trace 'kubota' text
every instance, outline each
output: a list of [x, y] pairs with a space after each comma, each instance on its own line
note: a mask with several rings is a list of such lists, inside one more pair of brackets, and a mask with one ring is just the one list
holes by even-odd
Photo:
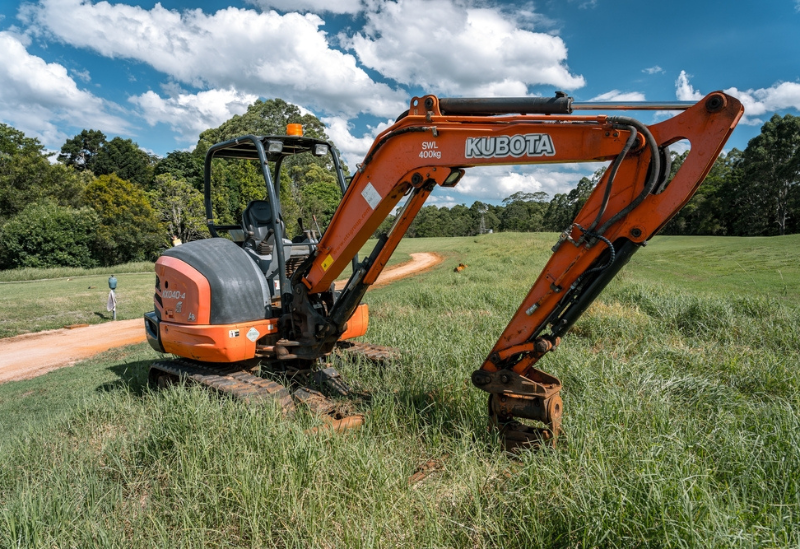
[[544, 156], [555, 156], [555, 147], [549, 134], [527, 134], [525, 135], [467, 138], [465, 148], [465, 157], [470, 158], [488, 158], [510, 156], [514, 157], [529, 156], [533, 157]]

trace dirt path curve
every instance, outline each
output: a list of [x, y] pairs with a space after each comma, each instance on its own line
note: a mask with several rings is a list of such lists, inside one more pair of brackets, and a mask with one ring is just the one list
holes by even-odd
[[[143, 319], [132, 319], [72, 329], [59, 329], [21, 335], [0, 340], [0, 383], [32, 378], [62, 367], [71, 365], [113, 348], [139, 343], [145, 340]], [[444, 258], [436, 253], [411, 253], [411, 260], [386, 270], [377, 279], [375, 286], [384, 285], [405, 277], [428, 269], [442, 262]], [[337, 288], [344, 286], [344, 281], [337, 281]]]

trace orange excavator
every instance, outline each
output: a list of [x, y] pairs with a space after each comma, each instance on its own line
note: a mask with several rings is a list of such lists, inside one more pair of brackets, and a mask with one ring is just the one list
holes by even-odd
[[[293, 397], [323, 410], [330, 408], [317, 388], [324, 387], [343, 393], [348, 389], [334, 369], [323, 367], [325, 358], [347, 339], [366, 333], [367, 312], [360, 300], [376, 279], [434, 187], [455, 187], [470, 166], [603, 161], [611, 163], [574, 220], [559, 236], [550, 259], [485, 360], [470, 378], [477, 388], [488, 393], [490, 423], [500, 432], [508, 449], [557, 440], [563, 412], [559, 379], [537, 368], [538, 362], [553, 349], [616, 274], [691, 198], [711, 168], [744, 111], [739, 100], [717, 91], [694, 103], [578, 103], [559, 91], [553, 98], [441, 98], [431, 95], [413, 98], [408, 111], [378, 136], [349, 184], [345, 180], [333, 147], [324, 141], [292, 136], [245, 137], [213, 146], [206, 157], [206, 204], [210, 231], [230, 230], [231, 239], [216, 238], [185, 244], [167, 251], [156, 265], [155, 311], [146, 315], [147, 336], [154, 349], [179, 355], [182, 359], [154, 363], [150, 376], [157, 382], [164, 376], [185, 376], [220, 390], [276, 398], [289, 408]], [[330, 155], [344, 196], [321, 239], [311, 230], [290, 241], [284, 233], [277, 192], [282, 158], [302, 152]], [[260, 160], [267, 186], [267, 199], [253, 202], [245, 210], [241, 226], [214, 226], [209, 193], [210, 161], [216, 155]], [[591, 110], [678, 110], [682, 112], [650, 127], [630, 117], [572, 113]], [[256, 375], [255, 364], [317, 382], [314, 386], [303, 385], [292, 396], [286, 388]], [[369, 256], [359, 261], [357, 253], [405, 196], [391, 229], [380, 237]], [[669, 145], [687, 139], [692, 148], [677, 173], [671, 178]], [[353, 271], [341, 292], [332, 285], [350, 263]], [[360, 344], [366, 355], [383, 356], [390, 351]], [[535, 420], [546, 425], [537, 429], [519, 420]], [[274, 176], [269, 173], [268, 162], [275, 162]]]

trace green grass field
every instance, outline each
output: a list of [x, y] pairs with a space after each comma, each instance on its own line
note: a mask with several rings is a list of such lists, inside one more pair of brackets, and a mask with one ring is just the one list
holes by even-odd
[[[303, 432], [320, 421], [306, 413], [287, 421], [269, 407], [256, 408], [213, 397], [197, 387], [152, 392], [145, 386], [147, 363], [157, 356], [145, 344], [112, 351], [90, 361], [31, 380], [0, 385], [0, 547], [553, 547], [799, 547], [800, 535], [800, 236], [755, 239], [659, 237], [638, 253], [541, 367], [563, 379], [567, 445], [509, 458], [486, 427], [486, 396], [469, 384], [469, 374], [479, 366], [548, 257], [556, 235], [500, 234], [469, 238], [406, 240], [395, 255], [421, 251], [440, 251], [448, 260], [437, 269], [367, 293], [372, 318], [367, 340], [404, 350], [400, 362], [381, 368], [346, 362], [337, 365], [353, 386], [372, 394], [364, 428], [344, 435], [308, 435]], [[408, 485], [409, 475], [431, 458], [443, 466], [418, 484]], [[145, 276], [143, 295], [149, 298], [152, 281]], [[452, 270], [460, 261], [469, 266], [462, 274]], [[9, 303], [0, 301], [4, 319]]]
[[117, 299], [119, 320], [141, 317], [144, 312], [152, 309], [152, 298], [154, 278], [153, 264], [144, 262], [122, 265], [112, 268], [80, 269], [75, 268], [23, 269], [0, 271], [0, 338], [26, 333], [59, 328], [74, 324], [97, 324], [111, 319], [112, 314], [107, 311], [108, 279], [113, 273], [118, 280]]

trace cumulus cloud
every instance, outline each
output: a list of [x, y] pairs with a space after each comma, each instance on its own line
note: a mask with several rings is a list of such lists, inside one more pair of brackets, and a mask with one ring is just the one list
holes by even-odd
[[612, 101], [629, 101], [634, 102], [645, 101], [645, 95], [640, 92], [622, 92], [618, 90], [612, 90], [597, 96], [588, 101], [597, 101], [601, 102]]
[[642, 72], [648, 74], [652, 75], [653, 74], [664, 73], [665, 71], [664, 69], [657, 65], [655, 65], [655, 66], [643, 69]]
[[350, 121], [342, 117], [324, 117], [320, 119], [326, 126], [326, 132], [340, 152], [343, 158], [352, 171], [365, 157], [376, 136], [390, 126], [394, 121], [388, 120], [373, 127], [368, 125], [367, 132], [363, 133], [361, 137], [354, 136], [352, 133], [354, 126]]
[[530, 85], [549, 85], [565, 89], [577, 89], [585, 84], [583, 76], [571, 74], [566, 64], [567, 48], [561, 38], [520, 28], [512, 18], [498, 9], [468, 7], [452, 0], [399, 0], [382, 3], [365, 12], [366, 23], [362, 32], [351, 37], [340, 35], [340, 41], [347, 48], [353, 50], [364, 65], [403, 84], [424, 87], [426, 91], [459, 95], [525, 95]]
[[313, 14], [262, 12], [231, 7], [208, 15], [199, 9], [181, 12], [166, 9], [158, 3], [150, 10], [135, 6], [78, 0], [43, 0], [38, 4], [27, 8], [20, 15], [29, 23], [32, 32], [43, 32], [74, 46], [90, 49], [110, 58], [125, 58], [141, 61], [181, 82], [202, 88], [235, 89], [243, 93], [279, 97], [333, 114], [354, 115], [362, 111], [380, 116], [395, 116], [407, 107], [406, 94], [372, 79], [357, 65], [354, 56], [329, 47], [322, 18]]
[[497, 202], [517, 192], [546, 192], [551, 198], [557, 193], [565, 193], [574, 188], [582, 177], [590, 177], [598, 168], [606, 165], [606, 163], [591, 162], [579, 164], [563, 165], [556, 168], [547, 166], [521, 166], [514, 169], [504, 166], [480, 167], [469, 169], [464, 177], [453, 190], [464, 198], [459, 203], [466, 201], [469, 205], [474, 200]]
[[166, 123], [180, 136], [179, 140], [187, 142], [196, 141], [199, 134], [207, 128], [216, 127], [236, 114], [243, 114], [258, 97], [252, 94], [241, 93], [233, 89], [223, 90], [214, 89], [193, 94], [179, 93], [165, 99], [152, 91], [128, 99], [141, 109], [141, 115], [152, 126], [160, 122]]
[[[750, 125], [758, 125], [763, 123], [762, 119], [758, 117], [767, 113], [787, 109], [800, 110], [800, 83], [792, 82], [782, 82], [767, 88], [740, 90], [735, 87], [722, 90], [726, 93], [739, 99], [745, 108], [745, 114], [740, 123]], [[699, 100], [704, 96], [692, 87], [685, 72], [682, 71], [676, 83], [676, 96], [682, 100]]]
[[53, 147], [60, 147], [68, 136], [58, 128], [63, 126], [93, 128], [110, 133], [120, 133], [128, 130], [128, 123], [118, 116], [110, 113], [118, 107], [79, 88], [64, 66], [56, 63], [47, 63], [39, 57], [29, 54], [19, 37], [9, 32], [0, 31], [0, 80], [0, 118], [28, 134], [40, 138], [44, 144]]
[[354, 14], [362, 11], [362, 2], [358, 0], [254, 0], [249, 0], [249, 3], [256, 5], [263, 9], [274, 9], [286, 12], [314, 12], [318, 13], [327, 12], [338, 14]]
[[678, 100], [685, 101], [697, 101], [703, 98], [703, 94], [695, 90], [689, 82], [689, 78], [686, 72], [682, 70], [676, 82], [676, 96]]

